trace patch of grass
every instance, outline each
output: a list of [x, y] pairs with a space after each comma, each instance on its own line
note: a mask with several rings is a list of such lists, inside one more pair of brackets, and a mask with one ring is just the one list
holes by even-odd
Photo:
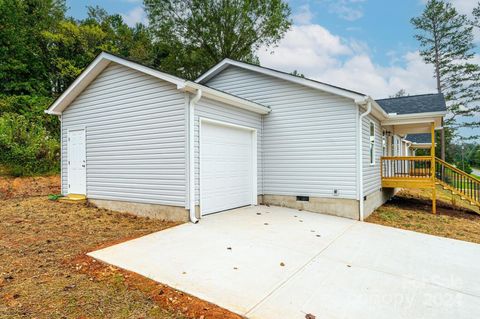
[[385, 220], [388, 221], [392, 222], [400, 220], [399, 219], [399, 217], [394, 210], [384, 210], [386, 211], [379, 212], [380, 217]]
[[439, 236], [457, 239], [476, 243], [480, 243], [480, 215], [471, 210], [472, 207], [459, 200], [452, 201], [450, 193], [437, 187], [437, 215], [431, 214], [431, 190], [415, 190], [411, 189], [403, 190], [397, 194], [394, 198], [379, 208], [367, 218], [368, 222]]

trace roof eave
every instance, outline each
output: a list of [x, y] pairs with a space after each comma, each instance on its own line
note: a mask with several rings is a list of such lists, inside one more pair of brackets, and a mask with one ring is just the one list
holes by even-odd
[[260, 73], [272, 76], [272, 77], [279, 78], [284, 80], [302, 85], [347, 98], [355, 101], [364, 99], [366, 95], [355, 93], [345, 89], [339, 88], [318, 82], [272, 70], [267, 68], [264, 68], [246, 63], [244, 63], [225, 58], [220, 62], [195, 80], [196, 83], [202, 83], [212, 78], [229, 66], [234, 66]]
[[422, 113], [400, 114], [401, 115], [393, 114], [388, 114], [388, 116], [385, 120], [381, 122], [382, 126], [395, 125], [415, 124], [426, 123], [435, 123], [437, 129], [439, 126], [440, 128], [442, 120], [446, 113], [447, 112], [428, 112]]
[[[201, 88], [204, 93], [204, 95], [216, 100], [261, 114], [268, 114], [270, 109], [261, 105], [241, 98], [230, 95], [214, 89], [206, 87], [201, 84], [188, 81], [162, 72], [140, 64], [124, 59], [108, 53], [103, 52], [97, 56], [77, 78], [52, 104], [44, 113], [54, 115], [60, 115], [89, 84], [112, 62], [119, 64], [124, 66], [169, 82], [175, 85], [178, 90], [185, 90], [190, 91]], [[191, 89], [187, 90], [187, 85]]]
[[201, 88], [203, 97], [210, 98], [214, 100], [222, 102], [263, 115], [270, 113], [271, 109], [265, 106], [237, 97], [231, 95], [211, 88], [205, 86], [194, 82], [187, 81], [185, 86], [185, 90], [191, 93], [194, 93]]

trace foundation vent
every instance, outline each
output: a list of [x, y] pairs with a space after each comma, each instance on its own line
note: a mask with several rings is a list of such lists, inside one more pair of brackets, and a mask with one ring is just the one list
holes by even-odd
[[296, 196], [296, 201], [303, 201], [308, 202], [309, 200], [309, 196]]

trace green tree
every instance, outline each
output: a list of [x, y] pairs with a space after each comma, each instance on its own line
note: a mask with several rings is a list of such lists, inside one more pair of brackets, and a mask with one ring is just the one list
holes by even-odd
[[41, 39], [41, 33], [55, 26], [57, 22], [62, 20], [66, 9], [64, 1], [58, 0], [0, 0], [0, 93], [5, 94], [37, 94], [48, 95], [50, 91], [49, 75], [47, 70], [49, 62], [45, 57], [47, 50]]
[[459, 14], [452, 4], [441, 0], [429, 0], [421, 16], [410, 19], [417, 31], [416, 38], [420, 44], [420, 53], [425, 62], [434, 66], [434, 75], [436, 79], [438, 92], [444, 94], [447, 101], [449, 114], [444, 124], [445, 128], [441, 133], [441, 158], [445, 159], [446, 146], [445, 139], [445, 129], [450, 130], [446, 135], [452, 135], [456, 125], [456, 117], [461, 116], [472, 117], [476, 109], [474, 104], [478, 97], [478, 85], [479, 68], [471, 61], [474, 56], [473, 47], [473, 28], [465, 15]]
[[35, 125], [24, 116], [13, 113], [5, 113], [0, 118], [0, 155], [0, 163], [7, 168], [10, 173], [17, 176], [43, 174], [48, 173], [57, 172], [59, 168], [60, 148], [58, 141], [50, 136], [44, 127], [40, 125]]
[[405, 89], [401, 89], [398, 91], [393, 95], [389, 96], [391, 98], [395, 98], [407, 96], [410, 94], [407, 94]]
[[259, 49], [275, 46], [292, 24], [289, 18], [291, 11], [287, 3], [280, 0], [247, 0], [243, 1], [191, 0], [145, 0], [144, 4], [149, 20], [150, 29], [155, 36], [155, 57], [154, 64], [167, 72], [191, 79], [195, 78], [212, 66], [225, 58], [230, 58], [254, 63], [258, 62], [255, 52]]
[[59, 22], [55, 28], [41, 32], [48, 49], [48, 58], [51, 62], [49, 70], [53, 93], [56, 95], [64, 91], [83, 70], [100, 52], [105, 51], [136, 60], [143, 63], [152, 63], [151, 41], [148, 31], [143, 25], [139, 24], [133, 28], [128, 26], [120, 15], [110, 15], [104, 10], [98, 7], [88, 7], [88, 17], [81, 22], [70, 18]]
[[43, 113], [55, 97], [62, 93], [93, 59], [100, 51], [106, 51], [145, 63], [153, 63], [153, 49], [151, 37], [148, 29], [139, 23], [134, 27], [127, 26], [120, 15], [110, 15], [103, 9], [96, 7], [88, 8], [88, 17], [82, 21], [65, 17], [65, 2], [61, 0], [0, 0], [0, 166], [7, 167], [10, 172], [16, 175], [27, 175], [43, 173], [58, 170], [58, 157], [60, 126], [57, 118]]

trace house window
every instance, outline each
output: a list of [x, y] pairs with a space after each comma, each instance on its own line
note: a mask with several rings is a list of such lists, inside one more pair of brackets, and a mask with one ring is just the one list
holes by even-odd
[[371, 165], [375, 164], [375, 124], [374, 122], [370, 122], [370, 147], [369, 151], [370, 157], [370, 163]]
[[387, 151], [387, 134], [385, 130], [383, 131], [382, 132], [382, 156], [388, 156]]
[[399, 137], [398, 136], [394, 136], [393, 139], [393, 156], [401, 156], [401, 141]]

